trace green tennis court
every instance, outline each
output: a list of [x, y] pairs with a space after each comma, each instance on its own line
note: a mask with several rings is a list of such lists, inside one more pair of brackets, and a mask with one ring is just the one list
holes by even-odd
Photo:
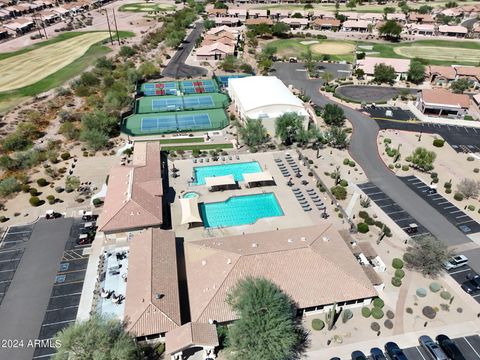
[[161, 112], [163, 113], [135, 114], [127, 117], [123, 125], [123, 131], [128, 134], [134, 136], [161, 134], [175, 132], [199, 131], [203, 131], [221, 129], [228, 125], [228, 118], [224, 109], [208, 109], [210, 110], [186, 111], [175, 113]]
[[206, 109], [223, 108], [227, 107], [229, 101], [227, 95], [216, 93], [209, 94], [203, 94], [179, 97], [177, 96], [158, 96], [144, 97], [137, 100], [137, 113], [140, 114], [154, 113], [174, 111], [191, 110]]

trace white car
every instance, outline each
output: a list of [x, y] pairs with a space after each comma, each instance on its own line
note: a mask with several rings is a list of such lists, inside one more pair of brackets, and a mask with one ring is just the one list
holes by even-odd
[[454, 255], [456, 256], [452, 256], [449, 260], [444, 263], [444, 268], [447, 270], [455, 269], [465, 265], [468, 263], [468, 259], [466, 256], [462, 255]]

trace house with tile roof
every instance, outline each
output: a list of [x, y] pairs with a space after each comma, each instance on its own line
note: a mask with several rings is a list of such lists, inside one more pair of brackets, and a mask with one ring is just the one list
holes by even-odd
[[163, 222], [163, 214], [162, 205], [163, 191], [161, 171], [160, 146], [158, 142], [135, 142], [132, 165], [115, 166], [110, 173], [103, 209], [98, 222], [98, 230], [103, 232], [107, 238], [122, 238], [127, 237], [128, 233], [137, 232], [149, 227], [160, 227]]
[[371, 282], [337, 230], [327, 223], [321, 225], [264, 232], [186, 242], [184, 248], [191, 317], [192, 321], [204, 323], [215, 321], [222, 323], [237, 320], [237, 315], [225, 301], [227, 293], [238, 281], [248, 276], [265, 278], [275, 283], [293, 299], [301, 313], [320, 312], [327, 309], [334, 303], [342, 307], [366, 306], [377, 294]]
[[428, 116], [450, 117], [455, 118], [461, 118], [468, 113], [468, 110], [470, 106], [470, 99], [468, 95], [462, 94], [456, 94], [442, 88], [438, 88], [436, 89], [424, 89], [418, 92], [415, 106], [424, 114]]

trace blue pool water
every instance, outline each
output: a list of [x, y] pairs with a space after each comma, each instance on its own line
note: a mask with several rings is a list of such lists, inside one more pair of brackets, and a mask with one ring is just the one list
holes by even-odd
[[259, 218], [282, 216], [284, 215], [279, 203], [273, 193], [260, 194], [232, 197], [223, 202], [205, 203], [200, 203], [200, 213], [203, 220], [204, 227], [208, 228], [217, 227], [225, 227], [236, 226], [255, 223]]
[[195, 185], [201, 185], [205, 184], [205, 177], [223, 176], [228, 175], [233, 175], [236, 181], [244, 181], [242, 174], [247, 173], [253, 173], [262, 172], [262, 169], [258, 162], [252, 161], [253, 162], [248, 162], [227, 164], [195, 167], [194, 168]]

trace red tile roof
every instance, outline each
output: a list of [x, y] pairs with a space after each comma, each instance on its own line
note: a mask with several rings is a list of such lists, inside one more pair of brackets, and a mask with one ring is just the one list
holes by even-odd
[[421, 94], [424, 102], [429, 104], [451, 106], [464, 108], [468, 108], [470, 104], [469, 96], [462, 94], [456, 94], [444, 89], [423, 89]]

